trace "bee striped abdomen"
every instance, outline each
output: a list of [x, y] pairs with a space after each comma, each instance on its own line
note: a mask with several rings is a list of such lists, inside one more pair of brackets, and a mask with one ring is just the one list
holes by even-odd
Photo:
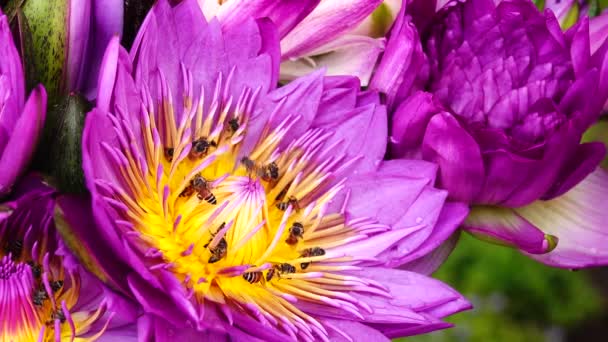
[[[210, 192], [209, 192], [206, 197], [202, 198], [203, 199], [207, 202], [213, 205], [215, 205], [217, 204], [217, 200], [214, 194]], [[199, 196], [199, 200], [200, 198], [202, 196]]]
[[248, 282], [252, 284], [257, 283], [261, 281], [263, 277], [263, 273], [260, 271], [256, 271], [258, 272], [247, 272], [243, 273], [243, 278]]

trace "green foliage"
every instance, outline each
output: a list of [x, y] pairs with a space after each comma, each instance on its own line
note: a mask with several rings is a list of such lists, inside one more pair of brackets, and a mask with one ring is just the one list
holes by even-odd
[[457, 289], [473, 302], [475, 309], [456, 315], [448, 320], [456, 325], [456, 328], [427, 335], [408, 338], [408, 341], [533, 341], [551, 340], [551, 334], [559, 333], [598, 313], [602, 307], [602, 298], [596, 289], [592, 287], [584, 272], [576, 272], [548, 267], [534, 261], [514, 250], [485, 243], [475, 239], [467, 234], [463, 234], [457, 248], [434, 276]]
[[[603, 120], [599, 121], [590, 127], [583, 135], [582, 142], [603, 142], [608, 149], [608, 120]], [[600, 165], [606, 169], [608, 169], [608, 156], [606, 156]]]
[[394, 15], [391, 11], [390, 7], [384, 3], [381, 3], [374, 11], [371, 15], [372, 24], [371, 37], [380, 37], [384, 36], [389, 29], [394, 19]]

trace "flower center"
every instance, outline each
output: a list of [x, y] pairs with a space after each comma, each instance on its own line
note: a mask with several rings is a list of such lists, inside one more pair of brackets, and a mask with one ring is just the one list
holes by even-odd
[[155, 106], [145, 90], [141, 112], [141, 149], [129, 143], [135, 136], [124, 120], [112, 116], [121, 148], [102, 143], [107, 156], [119, 166], [117, 173], [120, 184], [97, 180], [97, 185], [107, 194], [108, 202], [125, 214], [125, 220], [119, 223], [145, 242], [149, 268], [170, 270], [189, 292], [192, 300], [202, 305], [206, 300], [246, 312], [259, 321], [278, 326], [293, 337], [314, 340], [313, 335], [328, 336], [325, 327], [306, 313], [305, 304], [329, 306], [360, 316], [359, 310], [370, 310], [346, 291], [386, 292], [370, 281], [339, 273], [354, 268], [351, 264], [355, 259], [338, 248], [350, 242], [366, 238], [368, 233], [389, 229], [370, 219], [346, 220], [343, 211], [329, 212], [329, 203], [344, 187], [344, 180], [339, 175], [355, 161], [330, 153], [335, 146], [326, 146], [330, 133], [314, 128], [287, 142], [285, 137], [298, 119], [297, 115], [288, 115], [279, 121], [274, 112], [261, 128], [254, 129], [251, 119], [258, 92], [245, 88], [236, 101], [228, 95], [231, 75], [224, 81], [220, 73], [209, 106], [204, 105], [205, 92], [194, 102], [191, 74], [183, 68], [185, 91], [183, 107], [176, 107], [161, 72], [159, 82], [163, 100]]
[[[34, 243], [31, 251], [25, 250], [23, 240], [18, 239], [8, 241], [0, 252], [0, 328], [0, 342], [25, 341], [59, 341], [65, 338], [74, 338], [78, 332], [86, 332], [88, 328], [103, 312], [99, 310], [90, 315], [71, 315], [70, 310], [76, 303], [79, 295], [80, 283], [79, 277], [63, 269], [60, 258], [56, 256], [52, 257], [46, 252], [42, 257], [39, 251], [40, 246], [46, 245], [48, 241]], [[99, 336], [95, 336], [82, 341], [93, 340]], [[24, 236], [29, 237], [29, 231]]]
[[35, 340], [40, 330], [40, 321], [38, 315], [38, 311], [32, 302], [32, 291], [34, 288], [34, 278], [28, 265], [21, 263], [15, 263], [10, 256], [4, 256], [0, 261], [0, 295], [0, 317], [3, 327], [0, 336], [2, 342], [6, 341], [15, 340], [17, 336], [26, 340]]
[[[44, 331], [49, 329], [52, 336], [53, 330], [61, 332], [61, 324], [65, 322], [69, 312], [63, 299], [65, 293], [62, 270], [56, 274], [49, 274], [44, 267], [30, 260], [26, 262], [20, 258], [23, 242], [18, 239], [9, 243], [5, 248], [9, 253], [0, 259], [0, 319], [3, 325], [0, 335], [0, 341], [37, 341], [39, 336], [46, 337]], [[46, 261], [48, 267], [48, 257]]]

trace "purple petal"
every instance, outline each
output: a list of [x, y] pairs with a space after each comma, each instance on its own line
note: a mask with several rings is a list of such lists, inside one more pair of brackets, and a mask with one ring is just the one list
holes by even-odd
[[[14, 43], [7, 17], [0, 12], [0, 41], [3, 43], [0, 46], [0, 74], [5, 75], [9, 84], [9, 88], [11, 95], [7, 100], [6, 106], [11, 103], [8, 107], [14, 110], [3, 109], [1, 121], [4, 122], [8, 119], [9, 122], [14, 123], [21, 112], [25, 101], [25, 86], [24, 82], [23, 69], [20, 56]], [[13, 126], [4, 124], [6, 126]]]
[[372, 104], [354, 109], [332, 112], [332, 122], [325, 125], [317, 126], [313, 124], [313, 127], [325, 128], [334, 132], [326, 143], [327, 146], [340, 142], [332, 152], [335, 155], [345, 154], [349, 159], [355, 157], [363, 156], [363, 159], [357, 164], [356, 169], [358, 172], [363, 173], [375, 170], [383, 158], [386, 150], [387, 122], [386, 111], [384, 107], [376, 104]]
[[96, 232], [95, 225], [90, 198], [73, 195], [64, 195], [57, 199], [55, 218], [58, 230], [69, 247], [71, 251], [79, 257], [81, 263], [101, 280], [115, 289], [119, 289], [124, 291], [124, 275], [127, 269], [125, 265], [115, 255], [105, 239], [101, 239], [92, 232]]
[[116, 75], [118, 64], [118, 60], [121, 47], [120, 46], [120, 38], [116, 36], [111, 39], [111, 40], [107, 47], [100, 67], [98, 83], [98, 90], [96, 102], [96, 107], [103, 111], [109, 112], [112, 93], [113, 92]]
[[[502, 149], [494, 151], [484, 152], [484, 156], [486, 168], [486, 179], [477, 201], [480, 203], [495, 204], [502, 203], [507, 200], [512, 193], [519, 187], [537, 174], [538, 169], [541, 165], [541, 161], [536, 160], [523, 157], [505, 150]], [[539, 196], [544, 190], [542, 189], [535, 195]]]
[[137, 327], [134, 323], [133, 325], [126, 326], [105, 331], [96, 341], [101, 342], [110, 342], [117, 341], [134, 342], [138, 341], [138, 334]]
[[346, 1], [323, 1], [303, 20], [286, 35], [281, 42], [283, 54], [283, 58], [301, 57], [305, 55], [358, 25], [364, 19], [382, 2], [378, 0], [348, 0]]
[[[353, 273], [372, 279], [384, 285], [392, 297], [388, 299], [375, 296], [357, 295], [357, 298], [365, 302], [375, 310], [373, 314], [388, 314], [392, 312], [397, 316], [401, 310], [412, 310], [418, 313], [429, 313], [436, 312], [435, 318], [441, 318], [470, 308], [470, 304], [456, 291], [440, 281], [417, 273], [399, 270], [380, 268], [370, 268], [363, 271]], [[371, 318], [372, 322], [381, 323], [382, 318]], [[428, 320], [423, 316], [419, 317], [424, 319], [419, 322], [423, 324]]]
[[595, 143], [588, 143], [579, 145], [577, 151], [569, 162], [565, 164], [562, 170], [561, 181], [553, 186], [543, 197], [545, 200], [557, 197], [567, 192], [593, 172], [604, 158], [606, 154], [606, 146], [602, 143], [599, 142]]
[[575, 0], [564, 0], [562, 1], [546, 1], [545, 4], [545, 9], [549, 9], [554, 12], [555, 16], [561, 21], [561, 20], [566, 19], [565, 18], [572, 7]]
[[537, 166], [533, 173], [530, 174], [508, 198], [501, 203], [502, 206], [514, 207], [526, 205], [543, 196], [558, 180], [561, 166], [571, 162], [567, 159], [574, 154], [578, 147], [578, 143], [580, 136], [572, 122], [567, 122], [551, 137], [544, 148], [544, 154], [540, 160], [536, 161]]
[[[373, 217], [383, 224], [392, 226], [400, 222], [403, 216], [426, 188], [429, 184], [430, 179], [420, 178], [412, 178], [404, 176], [385, 176], [379, 177], [373, 173], [351, 179], [348, 183], [351, 193], [347, 208], [347, 212], [354, 217]], [[415, 223], [410, 226], [417, 225]]]
[[[184, 88], [181, 62], [194, 75], [193, 82], [194, 96], [198, 97], [202, 85], [206, 89], [213, 89], [219, 73], [226, 78], [235, 65], [236, 69], [230, 88], [230, 95], [237, 99], [245, 86], [255, 90], [261, 86], [260, 92], [264, 94], [276, 86], [271, 82], [279, 76], [267, 71], [278, 62], [275, 47], [271, 47], [276, 38], [264, 21], [257, 22], [250, 18], [228, 32], [223, 32], [216, 18], [207, 23], [196, 0], [185, 0], [174, 6], [167, 0], [160, 0], [151, 10], [140, 30], [131, 51], [131, 57], [137, 66], [135, 78], [140, 89], [144, 84], [150, 86], [153, 98], [161, 98], [162, 94], [159, 88], [159, 71], [162, 72], [173, 95], [183, 94]], [[205, 103], [210, 103], [212, 94], [205, 92]]]
[[[87, 51], [87, 45], [89, 41], [91, 26], [91, 0], [83, 1], [70, 1], [69, 5], [67, 22], [69, 23], [69, 29], [67, 33], [67, 43], [66, 52], [67, 56], [65, 74], [66, 72], [67, 90], [72, 91], [77, 90], [84, 81], [86, 75], [85, 68], [89, 61], [84, 58]], [[100, 50], [103, 50], [104, 44]]]
[[19, 175], [24, 172], [32, 157], [43, 129], [46, 116], [47, 95], [45, 89], [40, 85], [34, 89], [24, 107], [22, 112], [13, 129], [12, 134], [8, 140], [0, 158], [0, 194], [7, 194]]
[[370, 89], [386, 94], [387, 98], [387, 105], [390, 109], [394, 109], [399, 103], [411, 93], [422, 88], [428, 77], [428, 67], [425, 55], [424, 55], [417, 30], [405, 15], [402, 9], [392, 29], [383, 55], [370, 83]]
[[86, 96], [90, 99], [95, 96], [98, 83], [98, 72], [101, 66], [105, 49], [114, 36], [121, 35], [123, 27], [123, 0], [92, 0], [92, 4], [91, 15], [92, 15], [90, 33], [88, 40], [88, 47], [93, 46], [96, 48], [89, 48], [86, 57], [86, 67], [87, 72], [80, 77], [79, 83], [79, 87]]
[[198, 321], [196, 314], [196, 312], [190, 311], [187, 315], [170, 300], [172, 299], [157, 289], [155, 289], [147, 284], [140, 278], [133, 274], [127, 275], [127, 280], [131, 291], [136, 299], [142, 306], [145, 312], [153, 314], [161, 317], [179, 328], [183, 327]]
[[424, 325], [402, 325], [398, 326], [394, 325], [373, 325], [378, 329], [383, 332], [387, 336], [393, 338], [423, 334], [437, 330], [449, 328], [453, 326], [453, 324], [445, 322], [439, 320], [435, 320]]
[[416, 178], [422, 178], [429, 179], [431, 184], [434, 183], [438, 168], [437, 164], [422, 160], [408, 159], [395, 159], [393, 160], [389, 160], [383, 161], [378, 170], [378, 171], [385, 175], [399, 176], [400, 175]]
[[[381, 223], [390, 226], [392, 230], [361, 242], [361, 246], [365, 245], [370, 252], [368, 256], [377, 258], [379, 262], [389, 267], [394, 267], [421, 257], [435, 248], [451, 235], [465, 217], [467, 210], [466, 206], [462, 204], [454, 204], [444, 208], [444, 202], [447, 195], [446, 191], [434, 189], [430, 185], [435, 175], [428, 175], [433, 178], [412, 178], [407, 176], [408, 169], [404, 168], [401, 174], [397, 174], [397, 168], [389, 164], [385, 167], [380, 167], [379, 172], [366, 174], [351, 179], [348, 183], [351, 192], [346, 209], [347, 214], [357, 217], [374, 217]], [[399, 163], [408, 167], [408, 163]], [[336, 198], [336, 204], [341, 202]]]
[[583, 73], [588, 69], [588, 65], [590, 58], [590, 43], [589, 22], [588, 18], [585, 17], [577, 23], [571, 30], [574, 30], [570, 52], [573, 64], [575, 75], [579, 75]]
[[262, 44], [260, 50], [260, 54], [265, 54], [269, 55], [271, 59], [272, 71], [269, 89], [275, 89], [278, 81], [281, 57], [280, 52], [279, 36], [274, 23], [267, 19], [258, 19], [257, 22], [262, 40]]
[[430, 276], [432, 274], [439, 268], [455, 248], [460, 236], [460, 230], [456, 230], [451, 237], [446, 240], [436, 248], [429, 252], [427, 252], [420, 258], [400, 266], [399, 268], [413, 272]]
[[[420, 244], [408, 254], [407, 258], [403, 259], [402, 262], [411, 262], [423, 257], [428, 253], [436, 249], [453, 234], [466, 217], [469, 212], [468, 206], [462, 203], [457, 203], [449, 202], [444, 204], [440, 214], [435, 223], [433, 231], [424, 242]], [[438, 266], [440, 265], [440, 260], [433, 258]]]
[[[301, 136], [311, 125], [314, 120], [319, 107], [320, 102], [323, 89], [323, 77], [324, 71], [318, 71], [306, 77], [301, 78], [269, 93], [263, 111], [267, 114], [272, 112], [275, 107], [281, 106], [279, 111], [275, 115], [274, 120], [271, 124], [271, 127], [276, 127], [283, 119], [289, 115], [298, 115], [297, 120], [294, 125], [285, 136], [283, 143], [287, 144], [297, 137]], [[247, 150], [247, 141], [251, 140], [252, 144], [256, 142], [258, 138], [254, 128], [253, 132], [249, 132], [242, 149]], [[252, 126], [256, 125], [255, 119], [261, 122], [268, 120], [267, 116], [253, 118]]]
[[[393, 229], [399, 230], [401, 229], [410, 230], [417, 225], [422, 225], [423, 227], [412, 234], [405, 239], [399, 241], [397, 245], [380, 256], [387, 267], [395, 267], [413, 259], [411, 253], [419, 248], [426, 243], [435, 244], [439, 244], [449, 236], [449, 233], [442, 236], [435, 236], [435, 229], [445, 201], [448, 194], [445, 190], [438, 190], [427, 186], [419, 195], [415, 202], [412, 204], [398, 222], [393, 225]], [[452, 230], [456, 228], [457, 224], [452, 226]]]
[[[276, 0], [264, 0], [260, 1], [230, 1], [220, 5], [219, 9], [216, 14], [224, 29], [237, 26], [243, 22], [244, 18], [251, 17], [259, 18], [268, 17], [277, 24], [280, 37], [284, 37], [288, 32], [311, 12], [318, 4], [321, 0], [304, 0], [300, 1]], [[203, 5], [203, 10], [205, 11], [207, 0]]]
[[380, 342], [384, 341], [389, 342], [390, 339], [377, 330], [361, 323], [346, 320], [330, 319], [328, 318], [323, 321], [328, 329], [330, 341], [342, 342], [347, 341], [347, 342], [354, 341], [369, 341]]
[[82, 144], [83, 159], [82, 163], [86, 184], [92, 196], [95, 220], [100, 227], [99, 232], [111, 247], [113, 252], [123, 261], [127, 261], [128, 259], [120, 238], [113, 222], [118, 219], [117, 213], [112, 209], [108, 205], [98, 191], [96, 183], [97, 179], [103, 179], [117, 185], [121, 184], [119, 180], [116, 176], [116, 170], [112, 160], [108, 159], [107, 154], [103, 149], [101, 143], [106, 142], [112, 146], [116, 146], [118, 143], [107, 114], [95, 109], [87, 115], [83, 133]]
[[375, 39], [365, 36], [350, 35], [337, 38], [310, 53], [311, 57], [307, 57], [299, 59], [287, 60], [281, 64], [281, 80], [291, 80], [305, 75], [318, 68], [327, 68], [327, 75], [352, 75], [358, 77], [361, 81], [361, 86], [367, 86], [373, 70], [380, 54], [384, 49], [385, 44], [383, 39]]
[[449, 190], [450, 198], [460, 201], [469, 203], [473, 202], [481, 189], [484, 177], [484, 167], [479, 148], [476, 141], [463, 129], [454, 117], [447, 113], [442, 113], [433, 117], [430, 121], [424, 137], [423, 148], [422, 152], [424, 159], [436, 162], [440, 169], [439, 185]]
[[517, 213], [512, 209], [507, 208], [484, 206], [472, 207], [469, 215], [463, 224], [463, 228], [484, 240], [514, 247], [526, 252], [534, 254], [540, 254], [548, 252], [555, 247], [555, 242], [554, 237], [548, 236], [533, 224]]
[[426, 92], [419, 91], [406, 99], [401, 103], [393, 113], [390, 141], [391, 156], [395, 158], [413, 158], [418, 159], [421, 153], [420, 149], [426, 128], [432, 116], [440, 112], [440, 105], [436, 103], [431, 94]]
[[589, 23], [590, 37], [589, 41], [591, 45], [590, 50], [592, 54], [596, 52], [604, 42], [608, 36], [608, 13], [602, 13], [601, 15], [591, 18]]

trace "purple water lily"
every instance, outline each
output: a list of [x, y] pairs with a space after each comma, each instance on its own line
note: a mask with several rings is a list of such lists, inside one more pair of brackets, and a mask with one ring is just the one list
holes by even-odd
[[307, 74], [316, 69], [325, 68], [327, 75], [352, 75], [360, 78], [362, 85], [366, 86], [379, 55], [384, 49], [384, 35], [392, 23], [401, 5], [400, 0], [345, 0], [341, 1], [323, 0], [285, 1], [268, 0], [247, 2], [232, 0], [228, 1], [199, 1], [205, 15], [208, 19], [216, 16], [224, 28], [239, 24], [251, 17], [259, 18], [268, 17], [276, 23], [281, 40], [282, 62], [280, 72], [280, 79], [289, 81]]
[[[106, 52], [101, 72], [97, 107], [88, 114], [83, 139], [83, 165], [99, 230], [81, 227], [82, 245], [97, 249], [96, 262], [121, 287], [132, 293], [148, 315], [141, 320], [142, 330], [158, 340], [224, 337], [253, 341], [354, 339], [369, 338], [376, 340], [421, 333], [450, 326], [440, 319], [470, 306], [459, 294], [440, 282], [413, 272], [394, 268], [403, 264], [418, 268], [422, 259], [449, 237], [468, 212], [465, 205], [446, 202], [447, 192], [433, 188], [436, 166], [422, 161], [382, 161], [387, 144], [386, 113], [375, 92], [362, 92], [355, 77], [326, 77], [320, 71], [276, 89], [280, 56], [276, 29], [269, 20], [245, 20], [239, 25], [223, 28], [217, 19], [206, 21], [195, 0], [187, 0], [175, 5], [163, 0], [157, 2], [143, 24], [130, 55], [114, 39]], [[117, 257], [129, 272], [111, 272], [107, 257]]]
[[0, 331], [0, 341], [63, 341], [68, 340], [97, 341], [103, 333], [105, 338], [124, 336], [125, 319], [134, 315], [135, 311], [126, 301], [106, 289], [102, 283], [83, 269], [69, 252], [57, 233], [53, 219], [56, 192], [43, 184], [35, 177], [26, 177], [19, 185], [10, 201], [2, 204], [3, 215], [0, 224], [0, 320], [2, 324]]
[[20, 58], [13, 41], [6, 16], [0, 11], [0, 156], [0, 195], [5, 195], [10, 192], [13, 185], [17, 179], [24, 171], [30, 161], [43, 126], [46, 113], [46, 93], [43, 87], [39, 86], [34, 89], [26, 101], [23, 69]]
[[[594, 171], [606, 152], [602, 143], [580, 143], [581, 135], [599, 116], [608, 93], [607, 61], [604, 47], [591, 55], [588, 20], [584, 19], [566, 32], [562, 32], [553, 12], [540, 13], [529, 0], [502, 1], [497, 5], [491, 0], [449, 2], [433, 19], [420, 42], [416, 28], [402, 16], [391, 33], [386, 53], [372, 81], [372, 88], [384, 91], [393, 112], [390, 149], [393, 158], [416, 157], [439, 163], [439, 185], [449, 190], [451, 198], [467, 202], [474, 206], [464, 226], [470, 231], [517, 247], [526, 252], [536, 254], [551, 251], [558, 239], [571, 238], [573, 231], [578, 235], [605, 231], [598, 223], [606, 219], [605, 214], [594, 209], [595, 202], [588, 197], [574, 207], [562, 206], [568, 219], [553, 214], [541, 220], [531, 218], [532, 211], [525, 208], [537, 200], [564, 201], [560, 197]], [[608, 262], [608, 250], [585, 237], [586, 246], [580, 248], [577, 262], [550, 263], [562, 267], [579, 267]], [[558, 260], [561, 249], [555, 251], [549, 259]], [[584, 258], [582, 248], [588, 251]], [[414, 70], [424, 71], [415, 75]]]

